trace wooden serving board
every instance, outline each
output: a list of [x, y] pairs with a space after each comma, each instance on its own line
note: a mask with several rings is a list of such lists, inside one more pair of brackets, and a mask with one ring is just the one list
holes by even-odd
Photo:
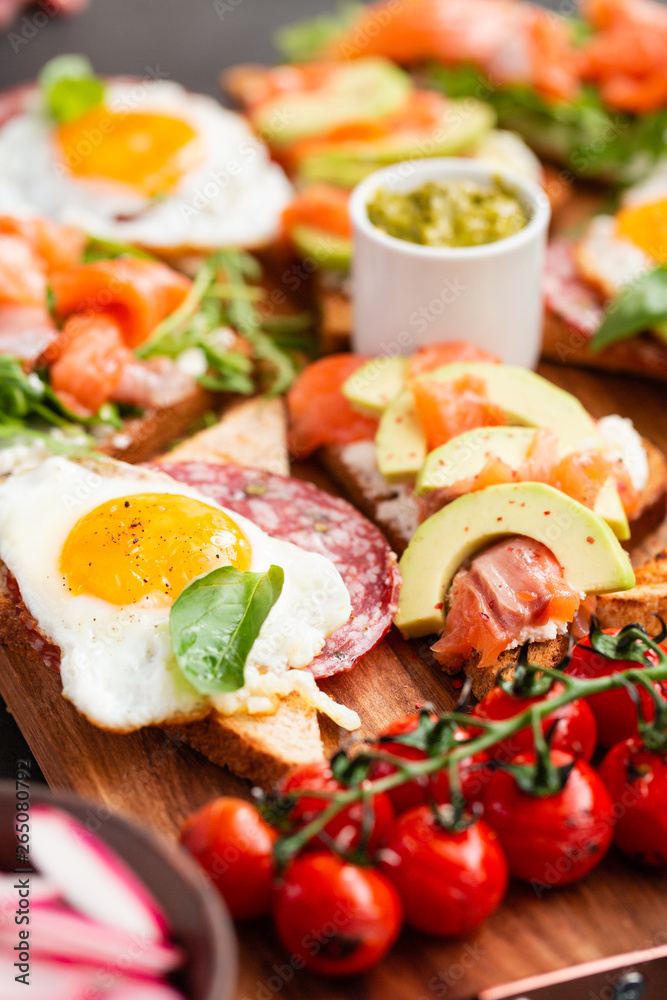
[[[277, 944], [268, 920], [240, 929], [241, 965], [240, 1000], [343, 1000], [456, 1000], [474, 995], [480, 989], [522, 977], [667, 941], [667, 873], [644, 872], [613, 853], [579, 885], [550, 893], [539, 900], [532, 888], [514, 883], [503, 906], [478, 932], [463, 940], [443, 943], [407, 930], [386, 961], [368, 975], [345, 981], [329, 981], [295, 970]], [[156, 728], [125, 736], [102, 732], [86, 722], [61, 695], [57, 672], [35, 667], [0, 649], [0, 690], [24, 734], [49, 784], [56, 790], [72, 789], [91, 800], [91, 821], [102, 825], [110, 809], [131, 816], [173, 839], [184, 816], [221, 792], [248, 795], [247, 785]], [[362, 714], [365, 735], [371, 735], [395, 716], [412, 710], [417, 702], [431, 701], [444, 710], [452, 707], [457, 696], [453, 686], [394, 631], [350, 673], [327, 681], [327, 689]], [[640, 432], [667, 452], [667, 405], [665, 385], [543, 365], [542, 373], [577, 395], [596, 417], [615, 411], [631, 417]], [[667, 523], [632, 554], [637, 563], [667, 543]], [[325, 476], [307, 468], [298, 472], [327, 487]]]

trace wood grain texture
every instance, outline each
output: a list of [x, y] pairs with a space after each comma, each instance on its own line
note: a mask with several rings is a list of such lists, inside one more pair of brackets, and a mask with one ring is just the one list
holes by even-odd
[[[478, 933], [458, 942], [441, 943], [407, 931], [389, 958], [368, 976], [335, 983], [295, 971], [276, 943], [268, 921], [240, 929], [242, 972], [239, 1000], [436, 1000], [466, 998], [487, 985], [667, 941], [667, 874], [643, 871], [612, 854], [584, 883], [539, 897], [529, 886], [513, 885], [504, 905]], [[137, 818], [173, 838], [184, 816], [218, 793], [247, 794], [247, 785], [164, 733], [154, 728], [124, 737], [92, 728], [61, 696], [58, 675], [52, 670], [32, 666], [0, 650], [0, 689], [53, 789], [73, 789], [91, 800], [91, 811], [102, 819], [109, 808]], [[439, 673], [424, 647], [410, 645], [392, 633], [351, 672], [325, 681], [326, 690], [361, 712], [364, 735], [370, 735], [398, 714], [412, 710], [415, 704], [431, 700], [440, 708], [452, 707], [457, 693], [449, 680]], [[667, 451], [667, 410], [664, 385], [545, 365], [540, 371], [580, 397], [595, 416], [616, 412], [631, 416], [640, 432]], [[639, 561], [667, 543], [665, 525], [632, 554]], [[327, 486], [325, 475], [302, 466], [295, 473]], [[338, 742], [335, 726], [324, 730], [328, 747]]]

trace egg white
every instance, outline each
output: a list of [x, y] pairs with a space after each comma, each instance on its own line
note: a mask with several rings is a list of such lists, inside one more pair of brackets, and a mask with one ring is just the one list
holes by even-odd
[[642, 274], [656, 266], [656, 262], [631, 240], [616, 234], [616, 221], [613, 216], [601, 215], [593, 218], [588, 225], [581, 239], [574, 249], [575, 259], [584, 278], [600, 290], [606, 297], [613, 298], [625, 287], [638, 279]]
[[[0, 558], [15, 577], [24, 602], [43, 634], [60, 647], [63, 693], [93, 724], [116, 731], [128, 731], [147, 725], [170, 721], [188, 721], [205, 715], [212, 703], [198, 693], [180, 673], [170, 644], [168, 607], [150, 606], [150, 599], [119, 607], [87, 594], [71, 595], [59, 568], [60, 553], [72, 528], [81, 517], [109, 500], [136, 493], [167, 493], [191, 497], [225, 511], [199, 491], [158, 472], [110, 462], [93, 469], [60, 457], [49, 457], [35, 468], [0, 481]], [[350, 596], [338, 571], [329, 559], [268, 535], [248, 519], [226, 510], [249, 540], [252, 550], [250, 570], [263, 573], [273, 564], [283, 567], [285, 578], [282, 593], [266, 619], [247, 659], [246, 674], [261, 691], [260, 677], [273, 676], [275, 690], [279, 694], [279, 681], [309, 664], [320, 651], [327, 636], [346, 622], [351, 614]], [[244, 706], [244, 690], [235, 693], [231, 711]]]
[[41, 108], [38, 94], [27, 111], [11, 119], [0, 130], [0, 213], [45, 215], [58, 222], [76, 225], [97, 238], [134, 243], [160, 251], [208, 250], [230, 245], [250, 248], [272, 241], [279, 233], [281, 213], [292, 197], [292, 189], [282, 169], [270, 160], [266, 147], [254, 136], [245, 120], [207, 96], [188, 93], [177, 83], [161, 81], [109, 83], [105, 101], [111, 111], [168, 113], [187, 121], [197, 133], [199, 159], [167, 196], [153, 201], [128, 186], [114, 182], [79, 177], [64, 167], [55, 154], [53, 125]]

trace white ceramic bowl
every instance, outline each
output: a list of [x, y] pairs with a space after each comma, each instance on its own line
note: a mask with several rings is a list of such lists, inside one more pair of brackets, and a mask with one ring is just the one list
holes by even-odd
[[[353, 350], [367, 355], [408, 354], [423, 345], [450, 340], [466, 340], [498, 355], [504, 363], [534, 367], [540, 352], [542, 314], [542, 273], [550, 209], [546, 194], [535, 182], [509, 171], [464, 158], [434, 158], [393, 164], [368, 176], [355, 189], [349, 202], [354, 234], [354, 252], [352, 276], [353, 304]], [[379, 186], [398, 193], [412, 190], [431, 180], [451, 181], [464, 179], [486, 182], [498, 179], [517, 195], [530, 217], [526, 227], [511, 236], [482, 246], [457, 248], [422, 246], [390, 236], [369, 222], [366, 207]]]

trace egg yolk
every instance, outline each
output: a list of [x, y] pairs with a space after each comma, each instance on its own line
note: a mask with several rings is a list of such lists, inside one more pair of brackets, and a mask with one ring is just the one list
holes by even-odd
[[126, 184], [147, 197], [168, 193], [199, 158], [198, 144], [192, 141], [198, 136], [192, 126], [182, 119], [166, 114], [135, 112], [113, 112], [101, 104], [81, 117], [60, 126], [56, 132], [60, 155], [70, 172], [81, 177], [106, 179]]
[[83, 516], [72, 529], [61, 552], [60, 569], [69, 590], [73, 595], [88, 594], [115, 605], [133, 604], [150, 595], [150, 605], [169, 606], [193, 579], [219, 566], [231, 565], [240, 570], [249, 569], [252, 548], [237, 524], [224, 512], [192, 498], [168, 494], [143, 494], [124, 497], [106, 502]]
[[617, 215], [616, 230], [618, 235], [627, 238], [638, 246], [647, 254], [661, 263], [667, 262], [667, 199], [655, 203], [621, 209]]

